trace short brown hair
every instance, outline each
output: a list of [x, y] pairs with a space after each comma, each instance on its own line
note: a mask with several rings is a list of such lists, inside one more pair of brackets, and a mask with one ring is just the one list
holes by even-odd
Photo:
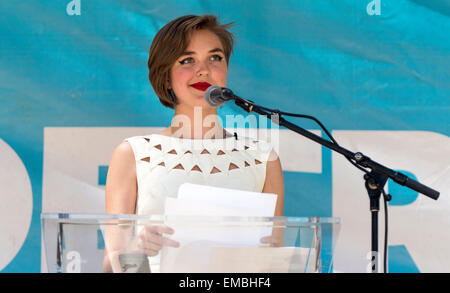
[[216, 34], [220, 40], [222, 44], [226, 61], [228, 65], [230, 56], [233, 50], [234, 39], [232, 34], [227, 29], [231, 27], [233, 23], [223, 25], [219, 24], [217, 18], [212, 15], [203, 15], [199, 16], [193, 15], [186, 15], [173, 20], [164, 26], [158, 31], [153, 40], [150, 49], [148, 63], [149, 75], [149, 79], [152, 86], [161, 103], [165, 106], [174, 109], [176, 102], [172, 100], [167, 87], [167, 82], [170, 78], [170, 70], [173, 65], [186, 49], [189, 43], [192, 33], [198, 30], [206, 29]]

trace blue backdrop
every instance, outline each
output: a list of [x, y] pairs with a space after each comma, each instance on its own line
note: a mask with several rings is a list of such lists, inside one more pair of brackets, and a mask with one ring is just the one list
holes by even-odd
[[[31, 181], [33, 198], [32, 219], [26, 239], [16, 256], [3, 268], [2, 272], [40, 272], [41, 234], [40, 222], [43, 170], [43, 128], [54, 126], [112, 127], [131, 126], [168, 126], [173, 114], [172, 110], [161, 106], [148, 81], [147, 61], [150, 44], [156, 32], [170, 20], [185, 14], [216, 14], [222, 23], [236, 22], [232, 29], [237, 41], [230, 63], [228, 86], [241, 96], [250, 98], [259, 104], [288, 111], [316, 115], [330, 130], [422, 130], [435, 132], [448, 136], [450, 132], [449, 114], [450, 106], [450, 1], [411, 0], [381, 1], [360, 0], [280, 1], [257, 0], [244, 2], [240, 0], [221, 1], [85, 0], [80, 1], [80, 15], [68, 13], [69, 0], [31, 1], [2, 0], [0, 4], [0, 136], [21, 158]], [[285, 214], [298, 216], [332, 216], [331, 153], [324, 150], [321, 175], [285, 171], [286, 198]], [[219, 115], [243, 114], [236, 106], [225, 105]], [[301, 202], [294, 194], [307, 184], [311, 189]], [[408, 258], [404, 263], [404, 271], [415, 271]], [[305, 128], [318, 128], [313, 124], [301, 122]]]

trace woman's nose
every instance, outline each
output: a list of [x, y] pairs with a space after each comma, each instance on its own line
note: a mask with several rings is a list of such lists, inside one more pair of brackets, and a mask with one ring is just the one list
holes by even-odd
[[209, 64], [206, 62], [198, 62], [197, 75], [199, 76], [204, 75], [208, 75], [210, 71]]

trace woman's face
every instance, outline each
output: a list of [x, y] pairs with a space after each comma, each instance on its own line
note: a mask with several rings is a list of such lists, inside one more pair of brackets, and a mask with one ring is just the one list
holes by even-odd
[[215, 34], [208, 30], [200, 30], [193, 33], [189, 44], [183, 55], [179, 57], [171, 69], [170, 75], [171, 81], [171, 86], [178, 100], [178, 104], [182, 104], [192, 107], [209, 107], [204, 98], [204, 94], [209, 84], [224, 87], [226, 87], [227, 71], [227, 64], [222, 45], [219, 38]]

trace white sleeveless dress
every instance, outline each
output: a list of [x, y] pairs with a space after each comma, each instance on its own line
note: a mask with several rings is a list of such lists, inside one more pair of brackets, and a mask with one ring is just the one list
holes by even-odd
[[140, 215], [155, 215], [164, 213], [165, 197], [176, 197], [180, 184], [189, 183], [250, 191], [261, 192], [265, 181], [267, 160], [272, 149], [271, 145], [264, 141], [256, 141], [250, 138], [244, 138], [235, 136], [219, 139], [186, 139], [166, 136], [157, 134], [142, 136], [135, 136], [124, 140], [129, 142], [133, 150], [136, 162], [136, 169], [138, 190], [135, 214]]
[[[258, 192], [263, 190], [266, 174], [266, 166], [272, 146], [264, 141], [255, 141], [250, 138], [238, 138], [234, 136], [221, 139], [186, 139], [166, 136], [158, 134], [142, 136], [135, 136], [124, 140], [129, 142], [133, 150], [136, 162], [136, 172], [138, 189], [135, 214], [140, 215], [164, 215], [164, 204], [167, 197], [177, 197], [178, 188], [184, 183], [189, 183]], [[148, 258], [151, 272], [160, 272], [160, 253], [156, 256]], [[136, 236], [143, 227], [137, 226], [135, 232]]]

